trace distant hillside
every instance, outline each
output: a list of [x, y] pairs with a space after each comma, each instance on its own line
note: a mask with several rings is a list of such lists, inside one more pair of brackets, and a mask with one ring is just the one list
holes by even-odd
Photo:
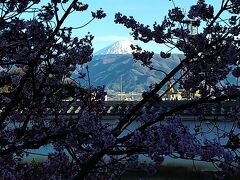
[[[123, 91], [128, 92], [132, 91], [137, 92], [142, 92], [148, 90], [150, 85], [157, 82], [162, 81], [164, 74], [160, 72], [152, 70], [150, 72], [149, 68], [142, 66], [140, 62], [135, 62], [132, 57], [131, 52], [130, 46], [131, 42], [121, 41], [105, 48], [94, 54], [93, 59], [88, 65], [89, 67], [91, 82], [94, 86], [105, 85], [107, 89], [119, 92], [120, 88], [121, 79], [122, 79]], [[152, 63], [155, 68], [160, 69], [166, 72], [170, 72], [180, 61], [179, 55], [173, 55], [167, 59], [163, 59], [158, 55], [154, 55]]]

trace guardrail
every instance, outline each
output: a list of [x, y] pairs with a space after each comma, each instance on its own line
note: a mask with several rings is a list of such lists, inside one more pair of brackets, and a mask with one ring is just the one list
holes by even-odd
[[[197, 115], [201, 113], [202, 114], [209, 116], [222, 116], [226, 115], [230, 112], [237, 108], [239, 108], [240, 110], [240, 105], [239, 101], [224, 101], [226, 102], [216, 103], [206, 103], [199, 105], [194, 108], [188, 109], [181, 111], [180, 110], [177, 114], [188, 116], [189, 115]], [[138, 102], [136, 101], [106, 101], [104, 107], [102, 114], [111, 116], [120, 115], [124, 113]], [[166, 112], [177, 106], [182, 105], [187, 103], [189, 101], [163, 101], [157, 105], [159, 109], [160, 107], [162, 112]], [[77, 104], [73, 104], [64, 112], [60, 112], [60, 114], [72, 116], [70, 115], [76, 115], [80, 112], [81, 108], [81, 106], [80, 106], [76, 103]]]

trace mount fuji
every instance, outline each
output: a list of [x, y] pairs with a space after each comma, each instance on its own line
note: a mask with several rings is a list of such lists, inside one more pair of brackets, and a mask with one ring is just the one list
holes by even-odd
[[132, 50], [131, 50], [130, 46], [132, 43], [131, 41], [125, 40], [121, 40], [123, 41], [118, 41], [111, 45], [106, 47], [101, 50], [96, 52], [94, 55], [98, 55], [115, 54], [131, 54]]
[[[134, 60], [132, 55], [130, 46], [133, 42], [128, 41], [119, 41], [95, 53], [92, 60], [88, 65], [90, 74], [90, 81], [93, 86], [101, 86], [105, 85], [106, 89], [112, 91], [119, 92], [121, 84], [123, 85], [123, 91], [128, 92], [141, 92], [149, 90], [149, 86], [160, 81], [164, 78], [164, 74], [158, 71], [150, 70], [149, 68], [142, 65], [141, 62]], [[166, 59], [161, 58], [160, 55], [155, 54], [152, 59], [152, 64], [154, 68], [159, 69], [167, 73], [171, 71], [174, 67], [178, 65], [180, 61], [181, 55], [175, 54], [171, 55], [171, 57]], [[73, 76], [77, 77], [77, 74], [73, 75]]]

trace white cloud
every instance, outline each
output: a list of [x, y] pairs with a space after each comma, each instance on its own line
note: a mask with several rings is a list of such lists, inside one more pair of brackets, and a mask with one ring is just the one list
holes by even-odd
[[131, 37], [125, 36], [121, 36], [111, 35], [109, 36], [97, 36], [93, 39], [96, 41], [103, 41], [108, 42], [113, 41], [128, 40], [133, 41], [133, 38]]

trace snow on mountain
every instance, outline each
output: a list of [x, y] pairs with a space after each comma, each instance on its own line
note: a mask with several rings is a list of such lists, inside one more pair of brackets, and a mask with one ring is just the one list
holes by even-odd
[[93, 54], [95, 55], [99, 55], [114, 54], [131, 54], [132, 50], [131, 50], [130, 46], [132, 43], [131, 41], [125, 40], [121, 40], [123, 41], [118, 41], [115, 43]]

